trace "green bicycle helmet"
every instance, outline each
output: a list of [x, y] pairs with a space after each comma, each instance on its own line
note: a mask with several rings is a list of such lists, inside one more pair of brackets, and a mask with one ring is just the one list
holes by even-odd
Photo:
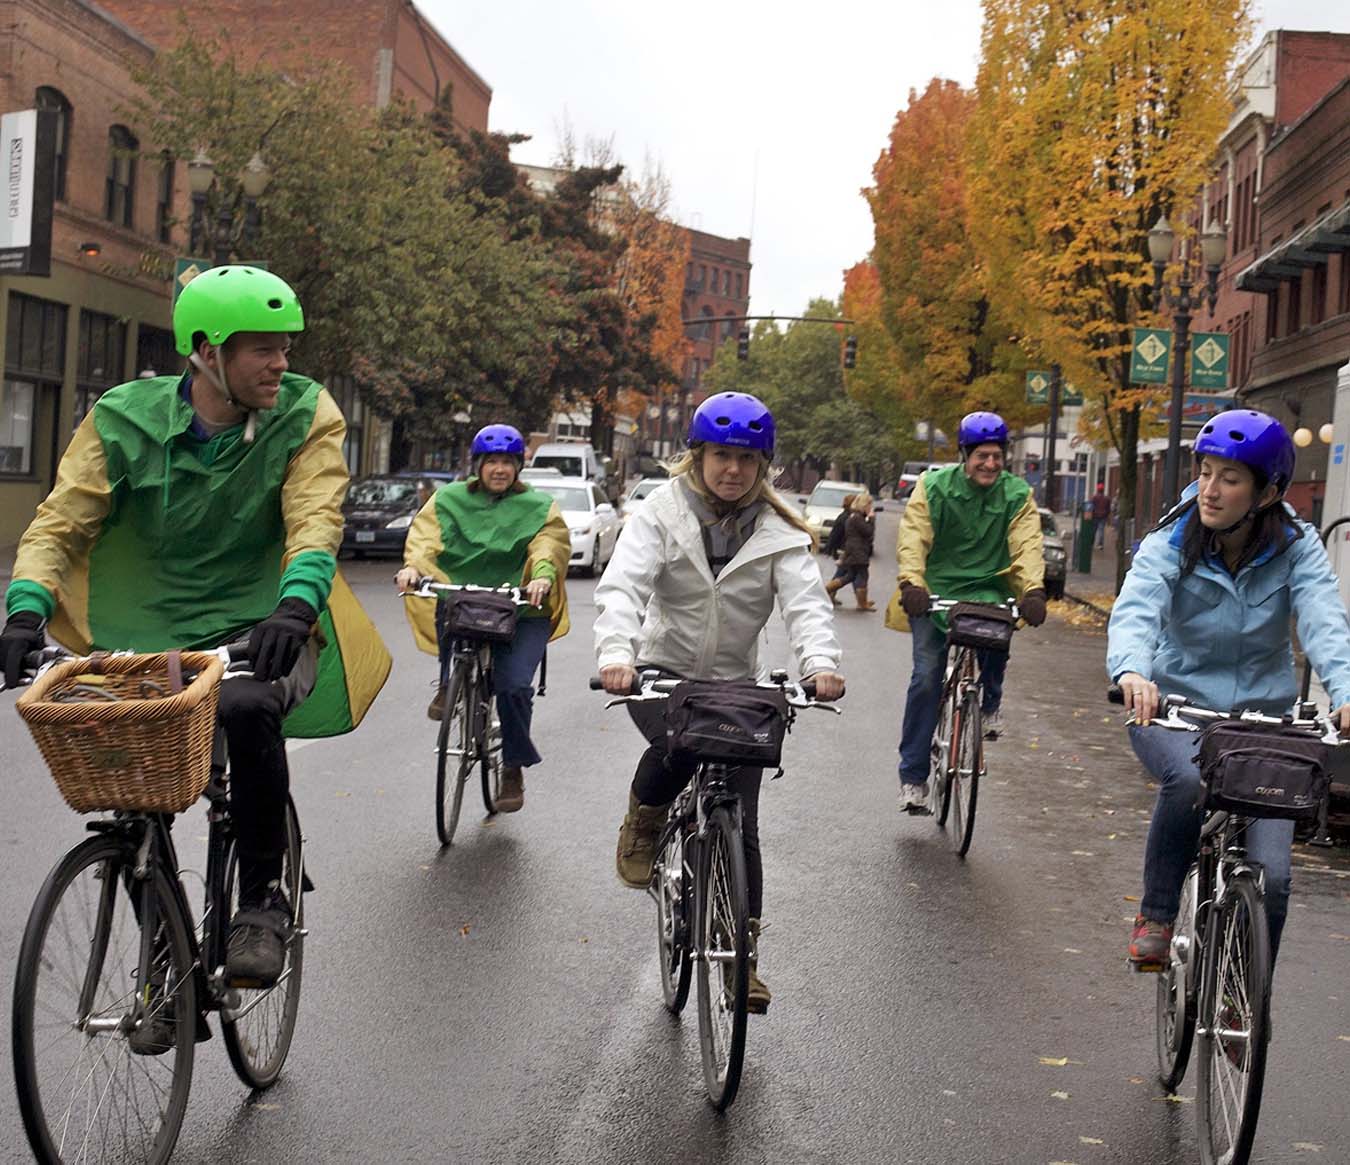
[[197, 276], [181, 290], [173, 311], [173, 325], [176, 349], [183, 357], [192, 354], [194, 334], [204, 333], [211, 344], [218, 346], [237, 332], [297, 333], [304, 330], [303, 311], [295, 292], [282, 278], [262, 269], [241, 264], [211, 268]]

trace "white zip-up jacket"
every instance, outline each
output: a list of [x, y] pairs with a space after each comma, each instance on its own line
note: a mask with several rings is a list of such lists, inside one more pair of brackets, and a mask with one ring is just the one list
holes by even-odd
[[641, 664], [661, 668], [685, 678], [714, 679], [763, 678], [758, 661], [759, 638], [777, 599], [802, 679], [823, 670], [837, 672], [842, 652], [834, 629], [832, 608], [810, 547], [810, 537], [765, 505], [751, 535], [715, 580], [708, 563], [699, 520], [675, 480], [656, 489], [626, 523], [614, 555], [593, 595], [597, 611], [594, 634], [598, 667]]

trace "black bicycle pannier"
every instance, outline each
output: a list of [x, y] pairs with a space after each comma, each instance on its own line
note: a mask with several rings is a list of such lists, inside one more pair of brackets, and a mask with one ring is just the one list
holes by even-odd
[[683, 681], [672, 691], [666, 707], [667, 746], [671, 755], [703, 762], [756, 767], [779, 767], [787, 720], [787, 702], [783, 693], [746, 682], [706, 681]]
[[515, 635], [518, 613], [517, 603], [510, 595], [484, 591], [458, 591], [445, 596], [438, 605], [438, 625], [442, 639], [449, 638], [493, 642], [510, 642]]
[[970, 602], [959, 602], [949, 611], [949, 631], [947, 641], [949, 645], [973, 647], [979, 649], [1008, 652], [1014, 629], [1014, 619], [1009, 609], [996, 605]]
[[1206, 807], [1227, 810], [1242, 816], [1306, 821], [1315, 817], [1330, 787], [1330, 747], [1312, 733], [1289, 726], [1265, 725], [1236, 720], [1226, 720], [1213, 724], [1202, 732], [1198, 765], [1207, 789]]

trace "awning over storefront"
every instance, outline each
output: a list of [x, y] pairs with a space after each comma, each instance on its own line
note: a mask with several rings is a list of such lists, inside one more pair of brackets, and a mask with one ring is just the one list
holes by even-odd
[[1283, 282], [1300, 278], [1305, 270], [1326, 264], [1331, 254], [1350, 252], [1350, 202], [1330, 211], [1286, 241], [1280, 243], [1238, 274], [1235, 283], [1236, 289], [1263, 294], [1273, 294]]

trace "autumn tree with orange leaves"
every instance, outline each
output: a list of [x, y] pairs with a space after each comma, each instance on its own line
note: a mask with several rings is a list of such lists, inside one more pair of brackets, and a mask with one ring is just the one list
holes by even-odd
[[[1155, 321], [1148, 298], [1147, 230], [1164, 211], [1180, 230], [1205, 178], [1228, 115], [1226, 92], [1247, 25], [1248, 0], [1149, 0], [1085, 0], [1075, 5], [1047, 5], [1041, 0], [984, 0], [983, 44], [966, 166], [971, 241], [986, 269], [985, 285], [996, 295], [997, 308], [1038, 363], [1057, 362], [1098, 412], [1121, 459], [1120, 515], [1126, 522], [1134, 516], [1137, 448], [1141, 419], [1159, 394], [1129, 385], [1130, 327]], [[1120, 540], [1117, 577], [1124, 577], [1126, 539]]]
[[[885, 378], [912, 416], [931, 420], [950, 433], [961, 414], [976, 408], [995, 408], [1016, 422], [1028, 415], [1020, 388], [1020, 355], [1007, 341], [966, 222], [966, 137], [976, 106], [975, 95], [953, 82], [934, 78], [921, 95], [911, 90], [908, 107], [897, 115], [887, 146], [874, 166], [874, 185], [864, 191], [874, 219], [874, 246], [871, 258], [880, 294], [880, 315], [891, 341]], [[855, 267], [853, 298], [858, 298], [870, 276]], [[849, 290], [846, 282], [846, 309], [853, 315]]]

